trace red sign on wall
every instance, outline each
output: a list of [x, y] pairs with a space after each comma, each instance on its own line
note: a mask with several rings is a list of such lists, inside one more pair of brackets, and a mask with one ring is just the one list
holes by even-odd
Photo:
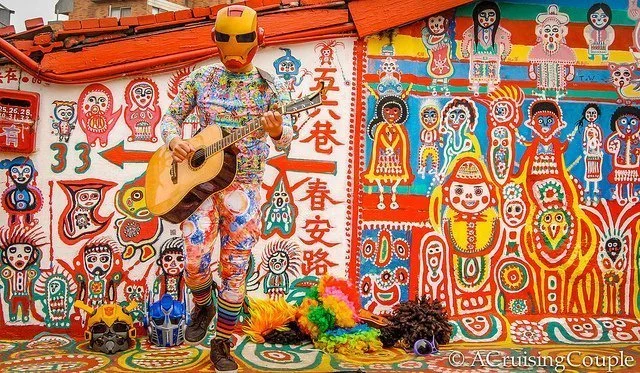
[[39, 105], [39, 93], [11, 90], [6, 90], [0, 89], [0, 151], [4, 152], [33, 153], [35, 146], [36, 124], [38, 119]]

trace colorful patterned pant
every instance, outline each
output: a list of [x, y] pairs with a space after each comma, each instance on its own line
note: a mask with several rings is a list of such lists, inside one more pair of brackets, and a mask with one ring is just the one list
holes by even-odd
[[260, 186], [235, 182], [225, 190], [209, 198], [186, 220], [182, 224], [182, 230], [185, 242], [187, 260], [185, 274], [186, 285], [192, 290], [195, 304], [206, 305], [211, 303], [211, 295], [212, 275], [210, 270], [211, 258], [216, 238], [220, 237], [220, 252], [219, 265], [221, 281], [218, 297], [218, 319], [216, 327], [217, 337], [226, 338], [230, 337], [235, 326], [239, 312], [242, 306], [246, 290], [245, 283], [251, 250], [257, 242], [261, 234], [260, 207]]

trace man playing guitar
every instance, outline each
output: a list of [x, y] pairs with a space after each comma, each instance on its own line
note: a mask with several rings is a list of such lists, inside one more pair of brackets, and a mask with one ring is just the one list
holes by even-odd
[[241, 127], [253, 118], [260, 117], [263, 130], [256, 131], [235, 144], [238, 149], [236, 178], [227, 188], [207, 199], [181, 226], [186, 248], [186, 262], [185, 281], [192, 293], [195, 305], [185, 335], [186, 341], [199, 344], [206, 336], [208, 327], [216, 312], [212, 298], [212, 275], [210, 269], [214, 241], [219, 236], [221, 245], [219, 263], [221, 280], [218, 297], [216, 335], [211, 344], [211, 360], [217, 372], [236, 372], [238, 366], [230, 354], [231, 338], [245, 295], [245, 283], [251, 250], [261, 236], [260, 191], [265, 165], [269, 152], [268, 135], [278, 151], [287, 150], [294, 135], [290, 117], [281, 115], [274, 109], [279, 100], [288, 98], [283, 92], [274, 90], [263, 72], [253, 66], [252, 60], [264, 36], [264, 30], [257, 26], [257, 14], [253, 9], [243, 6], [229, 6], [218, 11], [212, 36], [218, 47], [222, 64], [204, 66], [192, 72], [171, 104], [161, 122], [162, 136], [176, 162], [182, 162], [195, 151], [194, 146], [182, 139], [182, 123], [197, 105], [202, 127], [214, 124], [230, 130]]

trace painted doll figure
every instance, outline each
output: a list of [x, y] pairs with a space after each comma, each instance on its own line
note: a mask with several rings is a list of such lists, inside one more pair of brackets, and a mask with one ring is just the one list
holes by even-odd
[[482, 84], [487, 85], [487, 91], [491, 93], [500, 82], [500, 71], [501, 61], [507, 58], [511, 50], [511, 33], [499, 25], [500, 19], [500, 10], [497, 4], [491, 1], [483, 1], [476, 5], [472, 13], [473, 23], [463, 34], [462, 56], [470, 59], [469, 73], [470, 89], [475, 95], [479, 95], [479, 88]]
[[439, 154], [438, 150], [439, 134], [440, 115], [438, 107], [433, 104], [427, 104], [420, 109], [420, 119], [422, 127], [420, 134], [421, 145], [418, 152], [418, 172], [422, 177], [424, 179], [427, 172], [427, 166], [430, 161], [430, 167], [429, 174], [436, 174], [439, 166]]
[[12, 226], [20, 224], [21, 220], [26, 226], [35, 226], [38, 222], [34, 215], [41, 209], [43, 199], [41, 191], [36, 185], [36, 178], [38, 174], [31, 159], [24, 157], [18, 157], [12, 160], [4, 160], [0, 162], [0, 169], [7, 169], [6, 173], [7, 177], [7, 187], [2, 194], [1, 205], [8, 214], [8, 224]]
[[595, 59], [595, 56], [601, 56], [602, 60], [607, 60], [609, 56], [609, 48], [612, 44], [615, 38], [615, 33], [614, 29], [611, 25], [612, 19], [612, 12], [610, 7], [604, 3], [596, 3], [590, 7], [587, 13], [587, 25], [585, 26], [583, 34], [588, 46], [588, 54], [590, 59]]
[[600, 192], [598, 188], [598, 182], [602, 180], [603, 140], [603, 134], [599, 124], [596, 122], [601, 114], [600, 107], [596, 104], [590, 103], [584, 107], [581, 119], [577, 123], [577, 127], [582, 127], [585, 121], [588, 123], [584, 129], [582, 143], [584, 159], [585, 159], [585, 173], [584, 177], [585, 183], [585, 202], [588, 206], [592, 201], [594, 205], [598, 204]]
[[[31, 229], [18, 226], [0, 229], [0, 244], [2, 265], [0, 269], [0, 279], [4, 292], [4, 300], [9, 306], [9, 321], [14, 322], [19, 321], [28, 322], [30, 317], [34, 294], [33, 289], [35, 281], [40, 274], [39, 263], [42, 256], [42, 250], [44, 235], [40, 227]], [[20, 313], [21, 318], [17, 319]]]
[[408, 116], [408, 109], [405, 101], [396, 96], [386, 96], [378, 101], [375, 109], [376, 115], [369, 124], [367, 133], [373, 141], [370, 165], [364, 176], [369, 183], [374, 183], [378, 186], [379, 198], [378, 209], [383, 209], [387, 206], [384, 201], [384, 185], [391, 185], [391, 202], [389, 207], [396, 210], [399, 206], [396, 200], [396, 190], [399, 184], [410, 184], [413, 179], [409, 161], [409, 146], [407, 130], [404, 126]]
[[609, 181], [615, 185], [616, 189], [613, 197], [621, 204], [625, 204], [628, 202], [636, 203], [638, 198], [635, 194], [635, 185], [640, 183], [640, 108], [628, 106], [618, 107], [613, 114], [611, 120], [611, 126], [612, 134], [607, 138], [606, 145], [606, 152], [612, 155], [613, 169], [609, 176]]
[[452, 76], [454, 71], [451, 59], [452, 41], [449, 35], [450, 15], [447, 13], [438, 13], [427, 17], [425, 26], [422, 31], [422, 40], [428, 54], [427, 73], [432, 79], [431, 89], [434, 96], [437, 94], [437, 87], [440, 83], [441, 90], [445, 92], [445, 95], [449, 96], [448, 79]]
[[546, 90], [552, 90], [556, 92], [556, 96], [560, 96], [566, 90], [567, 82], [573, 80], [575, 76], [574, 66], [577, 60], [575, 53], [571, 48], [566, 45], [566, 38], [568, 31], [569, 16], [565, 13], [560, 13], [557, 5], [553, 4], [548, 6], [548, 12], [539, 14], [536, 18], [537, 24], [535, 30], [538, 43], [530, 51], [528, 58], [531, 64], [529, 68], [529, 78], [534, 80], [543, 97], [546, 95]]
[[465, 98], [454, 98], [445, 105], [442, 111], [442, 123], [441, 127], [442, 139], [440, 143], [443, 148], [443, 158], [439, 174], [439, 180], [443, 180], [444, 176], [452, 162], [460, 153], [473, 150], [479, 151], [479, 143], [473, 133], [477, 124], [478, 112], [475, 103]]
[[[246, 6], [232, 5], [218, 11], [212, 37], [220, 52], [222, 64], [207, 65], [197, 69], [191, 73], [170, 105], [161, 122], [161, 133], [176, 162], [182, 162], [195, 150], [192, 145], [182, 139], [184, 121], [194, 108], [198, 106], [202, 127], [215, 124], [229, 130], [244, 126], [248, 120], [258, 119], [264, 128], [236, 142], [238, 170], [234, 181], [229, 187], [207, 199], [181, 226], [186, 252], [185, 283], [191, 290], [195, 305], [184, 338], [191, 343], [199, 343], [205, 339], [209, 325], [217, 311], [216, 335], [211, 344], [210, 358], [217, 372], [234, 372], [239, 368], [230, 353], [231, 340], [245, 297], [246, 288], [245, 281], [252, 249], [261, 237], [261, 188], [270, 140], [280, 152], [288, 150], [293, 136], [290, 118], [281, 116], [274, 108], [290, 95], [273, 87], [271, 76], [253, 66], [252, 60], [264, 38], [264, 30], [258, 26], [256, 11]], [[217, 308], [212, 299], [213, 281], [210, 267], [214, 243], [220, 237], [220, 254], [219, 265], [221, 282], [218, 288]]]
[[58, 141], [68, 143], [71, 134], [75, 127], [77, 119], [76, 114], [76, 102], [70, 101], [59, 101], [57, 100], [52, 103], [54, 105], [52, 128], [57, 131]]

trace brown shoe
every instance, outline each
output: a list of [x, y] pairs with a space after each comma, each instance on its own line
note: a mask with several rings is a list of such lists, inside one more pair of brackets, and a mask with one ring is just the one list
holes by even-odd
[[236, 373], [238, 369], [238, 366], [230, 352], [231, 348], [231, 341], [226, 339], [214, 338], [211, 342], [210, 360], [213, 364], [215, 368], [215, 373]]
[[210, 324], [216, 313], [216, 307], [212, 302], [209, 306], [203, 306], [195, 305], [191, 313], [191, 321], [188, 325], [185, 332], [185, 340], [190, 343], [195, 344], [201, 343], [205, 338]]

